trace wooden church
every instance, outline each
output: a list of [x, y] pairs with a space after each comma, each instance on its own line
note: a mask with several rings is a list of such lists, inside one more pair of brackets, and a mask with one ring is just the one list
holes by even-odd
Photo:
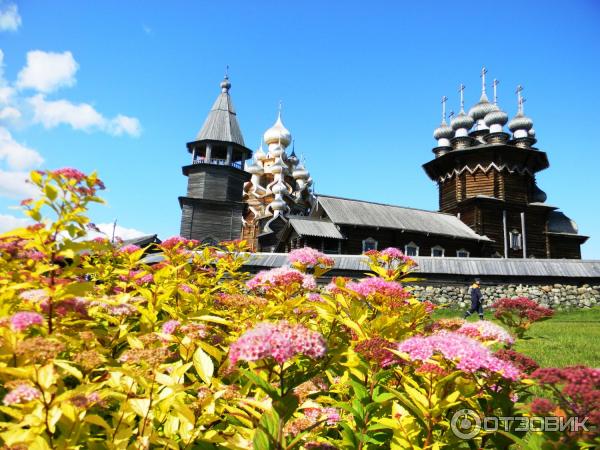
[[231, 85], [227, 75], [220, 86], [221, 90], [195, 141], [186, 144], [192, 163], [183, 167], [183, 174], [188, 177], [187, 195], [179, 198], [182, 214], [180, 234], [211, 245], [223, 240], [246, 239], [255, 252], [287, 252], [295, 248], [310, 246], [332, 254], [360, 254], [368, 250], [395, 246], [412, 256], [527, 258], [581, 258], [581, 246], [588, 238], [579, 234], [576, 223], [555, 207], [546, 203], [546, 195], [536, 184], [536, 173], [550, 166], [546, 153], [535, 147], [536, 141], [532, 120], [525, 115], [520, 86], [517, 90], [518, 111], [511, 121], [497, 103], [497, 80], [493, 84], [494, 94], [492, 103], [487, 97], [485, 75], [483, 68], [481, 99], [466, 113], [464, 105], [464, 85], [460, 86], [460, 112], [447, 123], [445, 111], [446, 97], [442, 98], [442, 122], [433, 133], [438, 145], [432, 150], [436, 157], [422, 166], [427, 174], [439, 187], [439, 208], [437, 212], [316, 194], [312, 189], [313, 181], [303, 162], [295, 155], [291, 134], [283, 124], [280, 111], [274, 125], [264, 133], [265, 150], [262, 145], [254, 152], [246, 147], [229, 92]]

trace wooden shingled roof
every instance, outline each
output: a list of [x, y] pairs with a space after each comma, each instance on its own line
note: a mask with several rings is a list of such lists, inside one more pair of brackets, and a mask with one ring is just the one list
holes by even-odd
[[322, 207], [328, 218], [336, 225], [350, 225], [404, 230], [428, 234], [442, 235], [480, 241], [491, 241], [485, 236], [479, 235], [454, 215], [392, 205], [355, 200], [323, 195], [317, 195], [318, 205]]
[[230, 94], [226, 90], [220, 93], [213, 105], [201, 129], [195, 140], [206, 140], [227, 142], [231, 142], [245, 147], [244, 141]]

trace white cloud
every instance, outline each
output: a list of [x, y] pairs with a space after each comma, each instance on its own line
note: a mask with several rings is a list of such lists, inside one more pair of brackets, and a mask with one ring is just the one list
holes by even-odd
[[16, 85], [19, 89], [32, 88], [41, 92], [48, 93], [56, 90], [61, 87], [67, 87], [72, 86], [76, 83], [75, 74], [79, 67], [70, 51], [66, 51], [62, 53], [47, 52], [36, 50], [27, 53], [27, 64], [18, 74]]
[[22, 199], [34, 197], [38, 194], [37, 188], [32, 184], [26, 181], [29, 179], [29, 173], [24, 171], [8, 171], [0, 170], [0, 196], [2, 196], [17, 199]]
[[87, 131], [103, 131], [116, 136], [127, 134], [136, 137], [140, 135], [141, 131], [141, 127], [138, 119], [118, 114], [114, 119], [108, 119], [98, 112], [90, 105], [85, 103], [75, 104], [65, 100], [48, 101], [42, 94], [38, 94], [28, 99], [29, 104], [33, 107], [34, 116], [32, 120], [36, 123], [40, 123], [46, 128], [53, 128], [59, 125], [64, 124], [71, 126], [73, 129]]
[[0, 160], [5, 160], [10, 169], [21, 171], [40, 166], [44, 160], [38, 152], [15, 141], [9, 131], [4, 128], [0, 127]]
[[8, 4], [4, 7], [0, 6], [0, 31], [16, 31], [20, 26], [22, 22], [20, 16], [18, 12], [18, 8], [16, 4]]
[[15, 108], [13, 107], [8, 106], [3, 108], [0, 111], [0, 120], [4, 120], [11, 121], [18, 119], [21, 117], [21, 112]]
[[15, 217], [15, 216], [3, 214], [0, 214], [0, 233], [2, 233], [13, 230], [17, 228], [22, 228], [31, 224], [31, 221], [28, 219]]
[[[115, 238], [120, 238], [123, 240], [131, 239], [143, 236], [149, 234], [142, 231], [132, 228], [127, 228], [117, 224], [115, 228]], [[111, 240], [113, 233], [113, 223], [102, 223], [96, 225], [101, 232], [100, 233], [93, 231], [89, 231], [87, 238], [92, 239], [96, 237], [107, 237]]]
[[141, 133], [141, 126], [139, 120], [136, 118], [123, 115], [120, 114], [110, 121], [108, 128], [110, 133], [119, 136], [123, 134], [127, 134], [135, 137], [139, 137]]

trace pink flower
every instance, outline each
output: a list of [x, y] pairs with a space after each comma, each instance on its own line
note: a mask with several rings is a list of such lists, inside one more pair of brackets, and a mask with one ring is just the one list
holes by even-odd
[[180, 236], [174, 236], [162, 242], [160, 246], [165, 249], [172, 249], [176, 247], [185, 247], [190, 249], [198, 246], [200, 241], [194, 240], [189, 240]]
[[186, 293], [193, 293], [193, 290], [189, 285], [185, 284], [180, 284], [179, 286], [179, 290]]
[[129, 244], [120, 248], [120, 252], [122, 253], [131, 254], [141, 249], [139, 246], [133, 244]]
[[165, 322], [162, 327], [162, 332], [170, 335], [174, 333], [179, 327], [180, 326], [180, 322], [176, 320], [170, 320], [166, 322]]
[[30, 326], [41, 325], [45, 322], [43, 318], [40, 314], [33, 312], [17, 312], [10, 318], [12, 328], [16, 331], [21, 332], [27, 330]]
[[493, 341], [501, 343], [510, 344], [514, 344], [514, 338], [502, 327], [490, 321], [479, 321], [477, 322], [465, 322], [457, 331], [457, 332], [473, 338], [480, 341]]
[[86, 175], [82, 172], [76, 169], [72, 168], [62, 168], [50, 172], [52, 173], [52, 174], [61, 176], [65, 178], [72, 179], [77, 180], [75, 181], [80, 181], [86, 178]]
[[321, 303], [325, 303], [325, 301], [321, 295], [316, 293], [310, 293], [307, 298], [308, 300], [308, 301]]
[[381, 255], [384, 256], [395, 259], [404, 259], [405, 257], [404, 253], [400, 250], [397, 248], [391, 247], [389, 247], [381, 251]]
[[307, 267], [313, 267], [317, 265], [321, 265], [327, 267], [333, 267], [334, 263], [333, 259], [329, 257], [315, 249], [309, 247], [305, 247], [291, 251], [288, 255], [288, 259], [291, 264], [297, 263]]
[[236, 364], [238, 360], [254, 361], [270, 357], [281, 364], [298, 354], [303, 354], [314, 359], [324, 356], [326, 349], [326, 343], [322, 336], [317, 332], [312, 331], [299, 324], [291, 324], [286, 321], [281, 321], [277, 323], [270, 323], [266, 322], [258, 324], [255, 328], [246, 332], [235, 342], [230, 346], [229, 358], [232, 365]]
[[387, 281], [381, 278], [375, 277], [363, 278], [357, 282], [350, 282], [346, 284], [347, 288], [364, 297], [368, 297], [375, 294], [383, 295], [384, 296], [404, 299], [410, 297], [410, 294], [404, 290], [401, 284], [391, 281]]
[[310, 290], [316, 288], [316, 280], [310, 275], [306, 275], [295, 269], [287, 267], [281, 267], [265, 271], [261, 271], [250, 280], [246, 284], [249, 289], [267, 292], [274, 288], [288, 287], [296, 284]]
[[471, 373], [481, 370], [500, 373], [505, 379], [518, 380], [521, 374], [515, 366], [494, 356], [483, 344], [471, 338], [456, 332], [442, 331], [430, 336], [417, 336], [409, 338], [398, 345], [398, 350], [407, 354], [412, 361], [427, 361], [435, 354], [440, 354], [447, 360], [454, 363], [458, 369]]
[[26, 384], [20, 384], [9, 392], [6, 395], [3, 400], [4, 405], [8, 406], [11, 405], [25, 403], [35, 400], [41, 397], [41, 394], [39, 390]]
[[23, 291], [18, 296], [24, 300], [33, 302], [37, 303], [48, 299], [48, 295], [44, 289], [35, 289], [31, 290]]
[[341, 419], [339, 412], [336, 408], [330, 407], [320, 408], [313, 407], [305, 408], [304, 411], [305, 416], [316, 421], [320, 419], [321, 420], [325, 420], [327, 425], [332, 426], [339, 422]]

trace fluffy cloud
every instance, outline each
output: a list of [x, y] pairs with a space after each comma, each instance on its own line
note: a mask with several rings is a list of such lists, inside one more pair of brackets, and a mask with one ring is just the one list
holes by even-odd
[[18, 8], [16, 4], [8, 4], [5, 6], [0, 5], [0, 31], [16, 31], [20, 27], [21, 23], [21, 18], [18, 12]]
[[32, 184], [28, 182], [29, 178], [29, 173], [24, 171], [8, 171], [0, 170], [0, 196], [2, 196], [21, 200], [27, 198], [35, 197], [38, 193], [37, 188]]
[[2, 233], [13, 230], [13, 229], [25, 227], [31, 223], [28, 219], [15, 217], [15, 216], [4, 214], [0, 214], [0, 233]]
[[138, 119], [122, 115], [119, 115], [112, 119], [106, 118], [94, 109], [91, 105], [84, 103], [76, 104], [72, 103], [67, 100], [58, 100], [54, 101], [48, 100], [41, 94], [37, 94], [27, 100], [33, 109], [33, 122], [42, 124], [46, 128], [53, 128], [59, 125], [64, 124], [71, 126], [73, 129], [87, 131], [103, 131], [116, 136], [127, 134], [136, 137], [141, 133], [141, 127]]
[[10, 169], [19, 170], [24, 170], [40, 166], [44, 160], [38, 152], [23, 145], [14, 140], [9, 131], [4, 128], [0, 128], [0, 159], [5, 161]]
[[17, 109], [13, 107], [8, 106], [1, 109], [0, 110], [0, 120], [12, 121], [20, 118], [21, 116], [21, 112]]
[[73, 86], [76, 82], [75, 75], [79, 67], [71, 52], [67, 51], [60, 53], [47, 52], [36, 50], [27, 53], [27, 64], [19, 73], [17, 79], [16, 86], [21, 89], [28, 88], [32, 88], [40, 92], [49, 93], [63, 87]]

